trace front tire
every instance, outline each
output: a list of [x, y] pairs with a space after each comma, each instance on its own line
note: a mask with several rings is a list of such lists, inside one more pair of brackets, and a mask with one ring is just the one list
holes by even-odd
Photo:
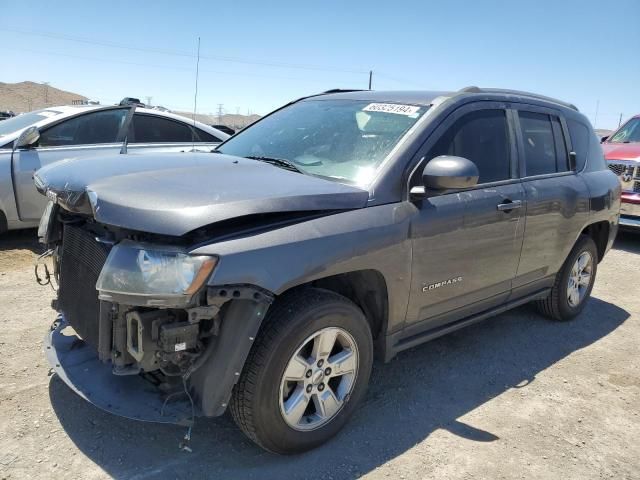
[[591, 237], [582, 234], [567, 258], [562, 268], [556, 275], [554, 284], [548, 297], [537, 301], [536, 306], [542, 314], [554, 320], [565, 321], [572, 319], [581, 312], [590, 296], [596, 276], [598, 261], [597, 247]]
[[299, 453], [317, 447], [331, 438], [344, 426], [365, 394], [373, 362], [373, 343], [369, 325], [361, 310], [347, 298], [330, 291], [314, 288], [305, 288], [287, 295], [276, 302], [270, 311], [252, 349], [232, 396], [230, 408], [234, 420], [245, 434], [258, 445], [274, 453], [285, 454]]

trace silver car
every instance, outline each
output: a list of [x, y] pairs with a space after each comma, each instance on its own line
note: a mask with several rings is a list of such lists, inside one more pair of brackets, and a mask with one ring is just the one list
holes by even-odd
[[[37, 193], [33, 181], [34, 172], [45, 165], [65, 159], [116, 153], [120, 151], [126, 137], [128, 153], [177, 152], [195, 150], [210, 151], [221, 142], [227, 139], [229, 135], [202, 123], [167, 112], [133, 106], [92, 106], [92, 105], [52, 107], [28, 113], [0, 122], [0, 233], [7, 230], [37, 226], [46, 205], [46, 199]], [[14, 149], [19, 136], [30, 127], [37, 127], [30, 141]], [[121, 160], [126, 163], [126, 155]]]

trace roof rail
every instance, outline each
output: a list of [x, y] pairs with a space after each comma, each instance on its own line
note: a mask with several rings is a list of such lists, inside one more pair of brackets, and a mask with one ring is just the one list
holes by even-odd
[[579, 111], [575, 105], [551, 97], [524, 91], [495, 88], [480, 88], [476, 86], [469, 86], [459, 90], [460, 93], [495, 93], [516, 95], [534, 98], [551, 102]]
[[365, 91], [362, 89], [349, 89], [333, 88], [335, 89], [330, 89], [323, 92], [322, 93], [322, 94], [341, 93], [346, 92], [350, 92]]

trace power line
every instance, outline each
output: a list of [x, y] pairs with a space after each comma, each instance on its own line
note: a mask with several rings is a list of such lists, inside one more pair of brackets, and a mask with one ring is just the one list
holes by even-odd
[[[193, 72], [193, 67], [182, 67], [170, 65], [162, 65], [128, 61], [124, 60], [108, 59], [89, 56], [85, 56], [30, 49], [17, 47], [12, 50], [60, 57], [64, 57], [76, 59], [86, 60], [104, 63], [111, 63], [154, 68]], [[223, 71], [207, 69], [200, 69], [200, 72], [211, 73], [222, 75], [245, 76], [255, 78], [261, 78], [287, 80], [302, 81], [309, 81], [308, 78], [300, 77], [291, 77], [275, 75], [266, 75], [250, 73]], [[327, 81], [316, 80], [312, 78], [312, 80], [326, 85]]]
[[385, 79], [390, 80], [397, 83], [406, 84], [418, 87], [424, 88], [424, 85], [411, 80], [401, 78], [393, 76], [387, 75], [387, 74], [376, 71], [376, 75]]
[[[53, 38], [62, 40], [122, 49], [167, 55], [195, 58], [193, 53], [181, 51], [159, 49], [146, 47], [140, 47], [113, 42], [50, 32], [36, 32], [18, 29], [4, 27], [0, 27], [0, 31], [4, 31], [48, 38]], [[201, 55], [200, 58], [204, 59], [272, 67], [279, 68], [283, 68], [313, 70], [328, 71], [359, 74], [368, 74], [368, 70], [360, 69], [345, 69], [340, 67], [290, 63], [284, 62], [266, 61], [214, 55]]]

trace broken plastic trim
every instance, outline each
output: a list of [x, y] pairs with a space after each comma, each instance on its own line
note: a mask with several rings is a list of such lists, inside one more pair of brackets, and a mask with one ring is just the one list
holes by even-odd
[[183, 391], [166, 394], [138, 375], [119, 376], [113, 374], [111, 365], [102, 363], [93, 349], [78, 337], [65, 330], [69, 326], [62, 315], [54, 323], [45, 338], [44, 345], [45, 355], [53, 370], [64, 383], [77, 394], [100, 409], [116, 415], [136, 420], [189, 426], [193, 425], [193, 418], [201, 414], [193, 405]]

